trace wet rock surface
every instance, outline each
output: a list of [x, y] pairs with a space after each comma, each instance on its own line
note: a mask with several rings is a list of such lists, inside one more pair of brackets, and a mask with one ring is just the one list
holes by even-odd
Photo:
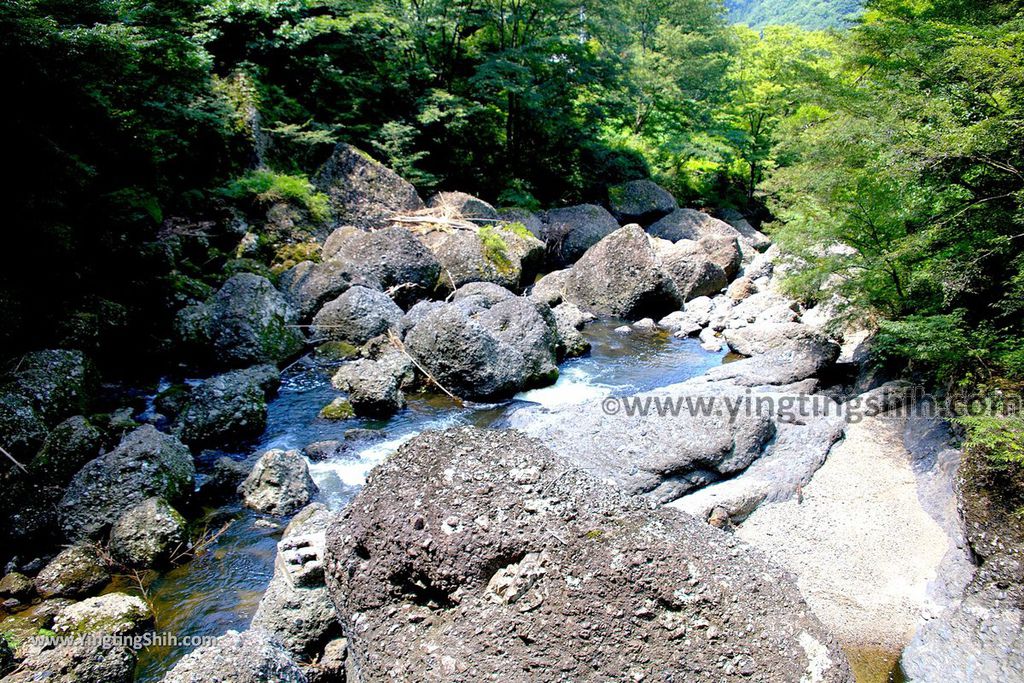
[[718, 530], [672, 510], [654, 509], [563, 463], [537, 442], [515, 433], [465, 429], [420, 435], [378, 468], [354, 502], [327, 531], [326, 578], [349, 640], [349, 674], [357, 681], [385, 679], [464, 681], [486, 680], [535, 681], [679, 677], [695, 681], [852, 680], [847, 664], [786, 576]]
[[185, 443], [195, 446], [221, 446], [238, 444], [259, 435], [266, 425], [267, 398], [275, 393], [280, 383], [278, 369], [272, 365], [263, 365], [241, 370], [232, 371], [207, 379], [190, 391], [175, 424], [175, 431]]

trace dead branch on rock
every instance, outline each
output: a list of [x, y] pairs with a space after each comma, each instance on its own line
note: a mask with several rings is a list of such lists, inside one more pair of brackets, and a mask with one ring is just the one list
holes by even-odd
[[406, 356], [426, 378], [454, 401], [460, 408], [464, 406], [464, 401], [446, 388], [410, 354], [409, 354], [400, 338], [395, 333], [393, 330], [388, 330], [388, 340], [395, 348]]

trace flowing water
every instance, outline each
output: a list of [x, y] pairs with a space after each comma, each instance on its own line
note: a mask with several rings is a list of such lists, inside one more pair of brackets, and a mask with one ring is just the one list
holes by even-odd
[[[308, 366], [284, 372], [280, 392], [268, 407], [268, 426], [255, 448], [237, 457], [272, 448], [299, 448], [316, 441], [344, 438], [345, 431], [355, 428], [381, 430], [382, 437], [369, 434], [346, 457], [310, 464], [310, 472], [320, 488], [318, 500], [337, 510], [347, 504], [362, 485], [368, 472], [402, 443], [420, 432], [461, 425], [490, 426], [523, 401], [549, 406], [593, 400], [596, 409], [601, 398], [657, 388], [697, 376], [723, 361], [724, 354], [704, 351], [696, 340], [644, 333], [621, 334], [614, 331], [623, 321], [599, 321], [588, 326], [584, 333], [593, 346], [590, 355], [562, 363], [559, 380], [551, 386], [522, 393], [510, 401], [497, 404], [471, 404], [459, 408], [445, 396], [426, 393], [410, 396], [407, 408], [388, 420], [354, 419], [336, 422], [318, 419], [318, 410], [339, 394], [331, 387], [329, 370]], [[157, 631], [175, 634], [179, 638], [220, 635], [230, 629], [245, 630], [273, 573], [276, 543], [283, 528], [281, 521], [243, 509], [237, 504], [208, 511], [204, 521], [209, 529], [218, 529], [227, 520], [234, 520], [205, 554], [154, 579], [145, 589], [157, 615]], [[140, 653], [136, 681], [155, 682], [182, 656], [195, 646], [185, 644], [152, 646]], [[121, 582], [119, 590], [132, 590], [132, 586]]]

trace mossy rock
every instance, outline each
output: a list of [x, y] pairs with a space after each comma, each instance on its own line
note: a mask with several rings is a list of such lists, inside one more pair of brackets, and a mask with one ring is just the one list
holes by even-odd
[[175, 418], [186, 406], [191, 396], [191, 387], [185, 384], [176, 384], [171, 386], [156, 396], [154, 400], [154, 407], [163, 415], [169, 418]]
[[330, 403], [322, 408], [319, 414], [320, 419], [332, 420], [336, 421], [350, 419], [356, 416], [352, 406], [348, 400], [340, 397], [335, 399]]
[[235, 258], [228, 261], [224, 264], [223, 271], [224, 275], [229, 278], [240, 273], [251, 273], [262, 276], [273, 282], [277, 276], [264, 264], [257, 260], [249, 258]]

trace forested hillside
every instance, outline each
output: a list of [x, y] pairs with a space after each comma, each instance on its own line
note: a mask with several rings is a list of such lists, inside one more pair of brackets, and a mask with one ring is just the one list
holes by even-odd
[[731, 22], [745, 24], [754, 28], [762, 28], [768, 25], [794, 25], [805, 29], [816, 30], [847, 27], [862, 10], [864, 3], [860, 0], [726, 0], [725, 4], [728, 11], [728, 17]]

